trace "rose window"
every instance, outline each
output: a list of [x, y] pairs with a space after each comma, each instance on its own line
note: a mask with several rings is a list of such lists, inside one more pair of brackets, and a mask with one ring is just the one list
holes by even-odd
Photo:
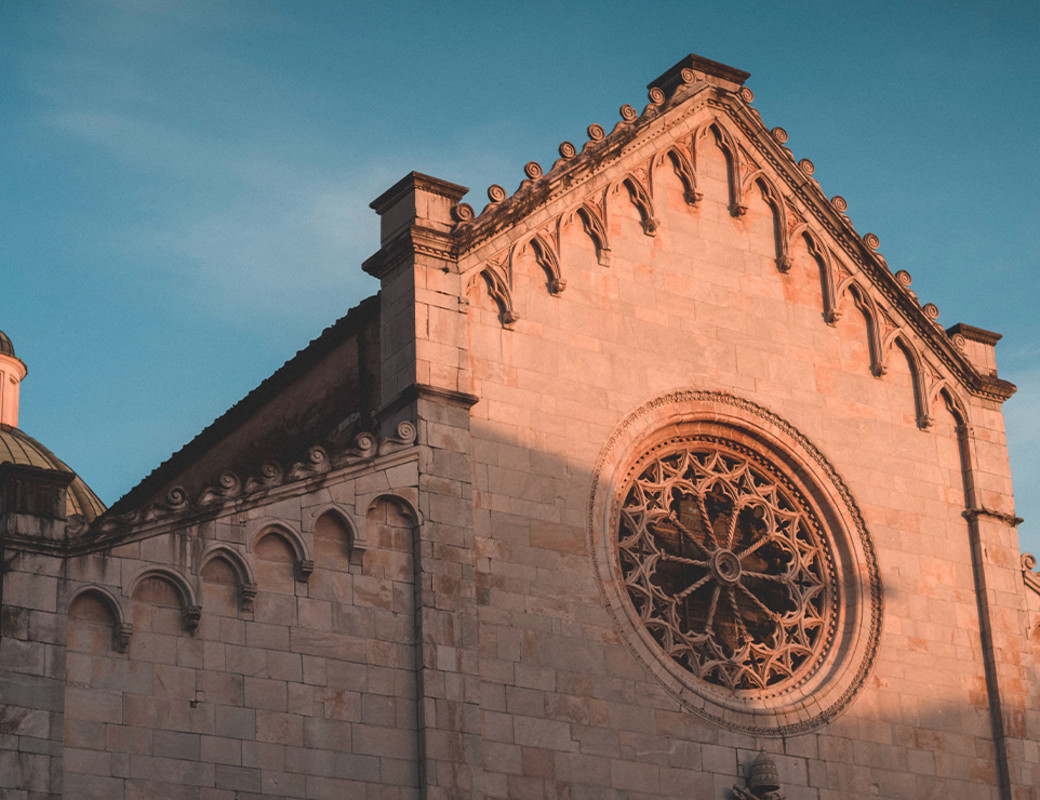
[[[880, 647], [883, 595], [873, 543], [851, 490], [825, 454], [789, 422], [761, 405], [722, 391], [680, 389], [646, 401], [621, 420], [606, 439], [595, 464], [588, 510], [588, 543], [604, 605], [636, 661], [683, 707], [729, 729], [755, 735], [782, 736], [806, 732], [826, 723], [849, 706], [869, 674]], [[843, 458], [855, 454], [829, 443]]]
[[636, 474], [624, 491], [618, 522], [618, 553], [623, 584], [639, 620], [667, 656], [698, 679], [732, 690], [762, 690], [784, 685], [812, 671], [833, 631], [836, 604], [832, 559], [811, 508], [794, 487], [757, 455], [729, 442], [686, 440], [670, 442], [646, 455], [630, 474]]

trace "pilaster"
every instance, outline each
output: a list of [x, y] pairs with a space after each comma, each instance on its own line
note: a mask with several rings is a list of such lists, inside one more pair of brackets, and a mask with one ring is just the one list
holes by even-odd
[[1035, 797], [1035, 787], [1040, 779], [1040, 767], [1031, 756], [1035, 750], [1034, 740], [1040, 731], [1030, 730], [1029, 708], [1035, 703], [1040, 686], [1026, 642], [1027, 613], [1016, 526], [1022, 521], [1015, 516], [1005, 438], [1000, 410], [978, 406], [974, 409], [975, 426], [962, 425], [959, 431], [964, 468], [967, 527], [971, 548], [975, 594], [978, 611], [988, 699], [993, 731], [998, 781], [1002, 800], [1025, 800]]
[[61, 601], [62, 549], [65, 533], [65, 492], [74, 475], [66, 472], [5, 463], [0, 465], [0, 601], [3, 611], [0, 634], [0, 796], [22, 797], [28, 800], [58, 800], [62, 791], [62, 743], [64, 714], [66, 609]]
[[[455, 248], [453, 210], [468, 189], [414, 171], [370, 204], [381, 217], [381, 250], [365, 262], [364, 269], [381, 280], [381, 402], [384, 407], [397, 402], [402, 394], [418, 383], [451, 392], [468, 390], [468, 357], [466, 351], [466, 316]], [[386, 425], [399, 420], [391, 415], [383, 415]]]
[[455, 246], [453, 212], [466, 188], [412, 172], [371, 204], [381, 218], [381, 250], [364, 264], [367, 271], [381, 280], [381, 406], [376, 418], [385, 431], [403, 420], [415, 421], [420, 448], [419, 507], [421, 518], [414, 545], [418, 717], [421, 797], [425, 800], [482, 798], [477, 621], [469, 408], [478, 400], [467, 392], [469, 385], [466, 316]]

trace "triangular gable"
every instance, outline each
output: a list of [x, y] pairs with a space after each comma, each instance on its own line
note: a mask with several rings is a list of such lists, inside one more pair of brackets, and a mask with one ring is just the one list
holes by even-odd
[[567, 275], [559, 255], [559, 230], [577, 217], [594, 244], [600, 265], [610, 266], [611, 249], [606, 218], [608, 197], [625, 195], [638, 211], [643, 236], [655, 236], [661, 223], [655, 208], [654, 179], [664, 169], [673, 171], [683, 187], [685, 201], [692, 206], [703, 200], [697, 153], [708, 143], [722, 151], [726, 164], [729, 213], [737, 218], [746, 213], [749, 193], [759, 192], [774, 215], [775, 265], [780, 273], [791, 268], [790, 248], [797, 239], [804, 243], [820, 267], [824, 321], [834, 324], [847, 304], [855, 304], [867, 319], [871, 372], [883, 376], [892, 353], [903, 351], [912, 370], [919, 425], [929, 426], [931, 404], [942, 394], [951, 406], [962, 407], [953, 388], [959, 387], [976, 396], [1003, 402], [1015, 391], [1013, 385], [979, 369], [969, 356], [958, 325], [946, 332], [937, 322], [938, 310], [930, 303], [922, 305], [910, 288], [910, 276], [903, 270], [893, 273], [877, 250], [879, 243], [875, 234], [858, 235], [846, 213], [847, 205], [839, 195], [829, 199], [813, 176], [814, 167], [808, 159], [797, 161], [785, 144], [788, 134], [779, 126], [769, 130], [751, 104], [755, 96], [743, 83], [749, 74], [691, 54], [648, 85], [649, 101], [641, 113], [627, 103], [620, 110], [621, 119], [609, 133], [597, 124], [588, 126], [588, 140], [579, 148], [567, 141], [559, 147], [560, 158], [546, 172], [535, 161], [525, 165], [526, 178], [511, 196], [499, 185], [488, 189], [489, 204], [478, 214], [465, 202], [455, 208], [458, 265], [469, 284], [482, 283], [500, 308], [502, 325], [512, 327], [523, 314], [514, 304], [514, 258], [530, 249], [547, 274], [547, 290], [556, 295], [566, 287]]

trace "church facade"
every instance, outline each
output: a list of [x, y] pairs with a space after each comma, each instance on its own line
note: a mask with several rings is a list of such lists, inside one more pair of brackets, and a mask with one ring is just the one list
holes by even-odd
[[1026, 800], [1040, 782], [1040, 576], [1019, 552], [1001, 406], [1015, 388], [996, 375], [996, 334], [962, 323], [946, 329], [879, 253], [877, 236], [855, 232], [844, 199], [823, 194], [808, 160], [794, 161], [781, 128], [766, 128], [740, 70], [690, 55], [651, 83], [645, 109], [624, 105], [612, 131], [592, 124], [582, 146], [564, 142], [551, 169], [531, 162], [514, 194], [494, 185], [480, 213], [463, 201], [466, 188], [413, 172], [375, 200], [382, 246], [363, 266], [382, 286], [107, 510], [61, 461], [17, 427], [17, 384], [26, 374], [6, 336], [0, 343], [6, 415], [0, 422], [0, 604], [0, 793], [9, 798], [357, 799], [638, 800], [653, 798], [944, 798]]

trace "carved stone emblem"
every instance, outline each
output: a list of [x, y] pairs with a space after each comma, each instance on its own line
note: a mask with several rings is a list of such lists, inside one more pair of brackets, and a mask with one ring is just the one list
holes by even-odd
[[778, 771], [775, 763], [767, 753], [761, 751], [752, 766], [746, 780], [746, 787], [736, 783], [732, 788], [733, 797], [739, 800], [784, 800], [784, 796], [781, 792], [781, 788]]

